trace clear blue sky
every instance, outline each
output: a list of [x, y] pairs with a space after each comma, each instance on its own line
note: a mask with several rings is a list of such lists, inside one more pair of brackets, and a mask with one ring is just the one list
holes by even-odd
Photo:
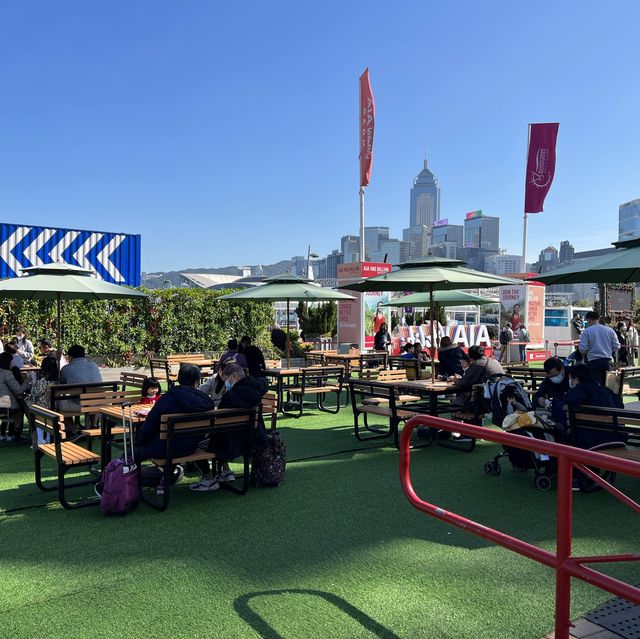
[[367, 224], [388, 224], [396, 237], [407, 224], [411, 178], [421, 169], [426, 139], [431, 167], [441, 180], [442, 216], [459, 222], [466, 211], [477, 209], [501, 216], [501, 244], [511, 252], [519, 252], [527, 127], [528, 122], [560, 121], [556, 177], [543, 214], [531, 218], [530, 259], [548, 244], [571, 238], [578, 250], [600, 247], [617, 238], [617, 206], [640, 195], [640, 50], [638, 46], [639, 2], [629, 1], [518, 2], [236, 2], [144, 0], [102, 2], [37, 0], [3, 3], [0, 25], [0, 198], [1, 221], [142, 233], [144, 271], [277, 261], [306, 251], [308, 241], [320, 255], [338, 247], [340, 235], [358, 232], [357, 77], [368, 65], [378, 111], [372, 183], [367, 190]]

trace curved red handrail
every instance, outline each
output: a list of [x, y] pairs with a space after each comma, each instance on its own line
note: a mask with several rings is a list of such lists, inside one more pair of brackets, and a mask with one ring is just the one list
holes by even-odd
[[[587, 466], [592, 466], [640, 478], [640, 463], [597, 452], [585, 450], [561, 444], [528, 438], [518, 435], [430, 416], [422, 415], [410, 419], [402, 431], [400, 442], [400, 481], [406, 497], [414, 507], [434, 517], [555, 569], [556, 573], [556, 610], [555, 639], [569, 639], [570, 621], [570, 577], [576, 577], [604, 590], [640, 605], [640, 588], [604, 574], [583, 564], [640, 560], [640, 554], [581, 557], [571, 557], [572, 521], [572, 472], [574, 465], [584, 472], [589, 472]], [[557, 499], [556, 552], [551, 552], [423, 500], [416, 493], [411, 482], [410, 471], [411, 456], [410, 445], [412, 431], [419, 426], [427, 426], [534, 452], [542, 453], [558, 458], [558, 495]], [[640, 513], [640, 505], [596, 475], [594, 479], [605, 489], [636, 512]]]

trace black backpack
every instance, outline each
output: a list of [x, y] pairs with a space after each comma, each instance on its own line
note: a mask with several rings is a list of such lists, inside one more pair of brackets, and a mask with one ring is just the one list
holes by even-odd
[[499, 341], [501, 345], [507, 345], [508, 343], [507, 335], [507, 331], [506, 329], [502, 329], [499, 334]]
[[252, 457], [250, 478], [252, 485], [260, 487], [276, 487], [284, 481], [286, 464], [286, 447], [278, 431], [268, 431], [266, 435], [267, 443], [265, 448], [255, 451]]

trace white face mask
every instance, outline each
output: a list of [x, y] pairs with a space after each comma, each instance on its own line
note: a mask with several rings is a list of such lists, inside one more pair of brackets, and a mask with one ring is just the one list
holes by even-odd
[[550, 377], [549, 378], [550, 381], [555, 384], [561, 384], [564, 379], [564, 375], [565, 374], [561, 373], [554, 376]]
[[225, 387], [226, 391], [230, 391], [232, 389], [233, 385], [233, 384], [230, 380], [226, 380], [225, 383]]
[[570, 388], [574, 388], [578, 383], [578, 382], [576, 378], [570, 378], [569, 384]]

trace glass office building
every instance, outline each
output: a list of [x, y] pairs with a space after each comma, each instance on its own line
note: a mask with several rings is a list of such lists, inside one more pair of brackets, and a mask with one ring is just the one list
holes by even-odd
[[640, 199], [635, 199], [619, 206], [619, 226], [618, 241], [628, 240], [640, 237]]

